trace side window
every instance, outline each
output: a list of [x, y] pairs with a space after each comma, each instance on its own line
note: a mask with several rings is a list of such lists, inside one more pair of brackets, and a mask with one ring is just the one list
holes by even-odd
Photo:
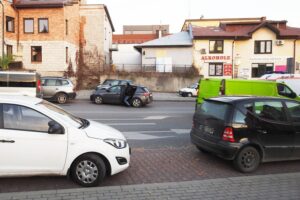
[[69, 85], [69, 82], [65, 80], [62, 80], [62, 85]]
[[277, 87], [278, 90], [278, 94], [283, 96], [292, 98], [292, 95], [293, 93], [286, 85], [282, 84], [278, 84]]
[[255, 102], [254, 108], [255, 114], [264, 119], [276, 121], [285, 121], [287, 120], [285, 115], [283, 106], [281, 102], [277, 101], [263, 101], [259, 102]]
[[45, 86], [46, 85], [47, 86], [56, 86], [56, 80], [54, 79], [50, 79], [46, 80]]
[[252, 115], [253, 115], [253, 104], [251, 103], [247, 103], [245, 104], [239, 105], [235, 112], [233, 119], [234, 124], [235, 123], [242, 124], [246, 124], [247, 122], [247, 116]]
[[62, 86], [62, 80], [56, 80], [56, 86]]
[[294, 122], [300, 122], [300, 104], [295, 102], [286, 102], [286, 103], [288, 110], [289, 113], [291, 117]]
[[3, 106], [3, 110], [4, 128], [7, 129], [22, 130], [27, 131], [48, 132], [48, 122], [52, 121], [51, 119], [40, 113], [30, 108], [25, 107], [16, 105], [4, 104]]
[[119, 86], [114, 86], [116, 87], [111, 87], [110, 91], [114, 93], [119, 93], [121, 91], [121, 87]]

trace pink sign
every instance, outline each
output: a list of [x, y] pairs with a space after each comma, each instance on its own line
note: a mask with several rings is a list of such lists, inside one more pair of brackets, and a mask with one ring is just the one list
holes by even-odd
[[285, 65], [278, 65], [276, 66], [275, 67], [275, 71], [286, 72], [287, 68], [287, 66]]

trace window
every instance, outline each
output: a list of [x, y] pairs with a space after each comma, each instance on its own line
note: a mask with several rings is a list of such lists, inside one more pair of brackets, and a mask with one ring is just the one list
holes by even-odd
[[39, 33], [48, 33], [49, 31], [49, 26], [48, 19], [46, 18], [41, 18], [39, 19], [38, 20], [38, 25]]
[[226, 119], [227, 112], [230, 106], [229, 104], [225, 104], [225, 103], [209, 101], [204, 101], [204, 102], [196, 112], [198, 113], [205, 114], [203, 115], [209, 116], [213, 119], [217, 119], [224, 120]]
[[294, 94], [294, 92], [289, 88], [285, 85], [283, 84], [277, 84], [277, 86], [278, 94], [286, 97], [293, 98], [293, 94], [295, 99], [296, 96]]
[[32, 47], [31, 48], [31, 61], [34, 62], [42, 62], [42, 47], [40, 46], [34, 46]]
[[9, 32], [15, 32], [14, 28], [15, 29], [14, 25], [15, 26], [14, 22], [14, 18], [12, 17], [6, 16], [6, 31]]
[[255, 41], [254, 52], [256, 54], [271, 54], [272, 52], [272, 41], [270, 40], [257, 40], [259, 41]]
[[48, 124], [52, 120], [44, 115], [30, 108], [29, 108], [22, 106], [16, 105], [4, 104], [3, 107], [4, 128], [7, 129], [22, 130], [27, 131], [48, 132], [49, 127]]
[[7, 49], [7, 53], [6, 51], [7, 56], [12, 56], [13, 54], [13, 46], [11, 45], [6, 45]]
[[282, 103], [278, 101], [269, 101], [267, 102], [255, 102], [254, 108], [255, 110], [255, 114], [264, 119], [276, 121], [286, 121], [286, 119]]
[[66, 47], [66, 63], [68, 63], [68, 47]]
[[121, 87], [119, 86], [115, 86], [110, 88], [110, 92], [115, 93], [120, 93], [121, 89]]
[[294, 122], [300, 122], [300, 104], [295, 102], [286, 102], [286, 105], [288, 109], [288, 111], [291, 117]]
[[209, 41], [209, 52], [212, 53], [223, 53], [223, 40], [213, 40]]
[[274, 71], [274, 64], [272, 63], [253, 63], [252, 66], [252, 78], [256, 78], [261, 77], [261, 76], [266, 74], [271, 73]]
[[65, 20], [66, 31], [66, 35], [68, 35], [68, 20]]
[[250, 125], [253, 114], [253, 104], [251, 103], [244, 103], [246, 104], [239, 105], [238, 110], [237, 108], [234, 114], [233, 122], [236, 123], [241, 124], [245, 124]]
[[223, 63], [209, 63], [209, 76], [223, 76]]
[[24, 21], [24, 33], [34, 33], [34, 19], [30, 18], [25, 18]]

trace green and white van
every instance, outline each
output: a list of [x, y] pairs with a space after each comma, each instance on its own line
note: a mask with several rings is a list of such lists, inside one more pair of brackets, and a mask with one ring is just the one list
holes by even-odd
[[201, 104], [205, 99], [222, 95], [232, 96], [237, 95], [265, 96], [280, 97], [288, 98], [300, 101], [300, 97], [291, 89], [287, 85], [283, 83], [259, 80], [252, 80], [230, 79], [215, 79], [205, 78], [199, 80], [199, 87], [197, 100], [197, 104]]

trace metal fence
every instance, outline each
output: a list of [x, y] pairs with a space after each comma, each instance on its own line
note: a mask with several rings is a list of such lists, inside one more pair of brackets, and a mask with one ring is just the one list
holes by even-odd
[[194, 73], [195, 71], [192, 65], [146, 65], [118, 64], [113, 64], [115, 65], [111, 65], [111, 70], [115, 71], [124, 72], [147, 72], [166, 73]]

